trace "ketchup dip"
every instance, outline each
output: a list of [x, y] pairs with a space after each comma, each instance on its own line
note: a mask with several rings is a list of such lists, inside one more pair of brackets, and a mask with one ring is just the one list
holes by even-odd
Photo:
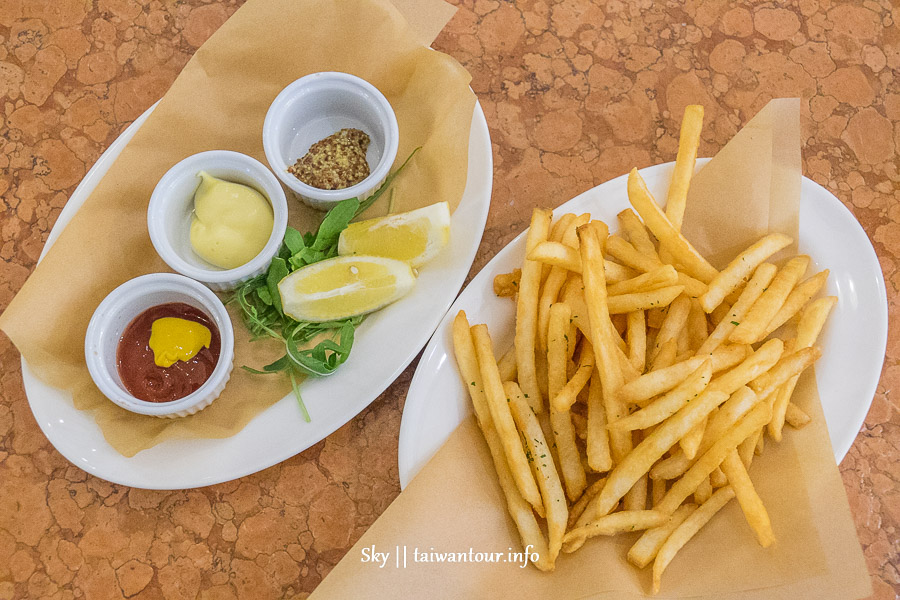
[[[211, 375], [218, 361], [221, 347], [220, 334], [212, 320], [202, 311], [186, 303], [166, 303], [149, 308], [134, 318], [125, 329], [118, 344], [116, 358], [117, 371], [126, 390], [140, 400], [161, 403], [174, 401], [189, 395], [201, 387]], [[153, 321], [164, 317], [175, 317], [200, 323], [210, 330], [211, 340], [209, 347], [204, 347], [188, 361], [178, 360], [168, 368], [155, 365], [154, 353], [149, 344]]]

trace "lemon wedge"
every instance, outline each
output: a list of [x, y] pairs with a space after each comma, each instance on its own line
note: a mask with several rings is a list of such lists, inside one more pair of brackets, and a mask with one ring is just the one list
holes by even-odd
[[415, 283], [415, 277], [409, 264], [389, 258], [372, 256], [340, 256], [302, 267], [282, 279], [278, 285], [284, 313], [297, 321], [323, 322], [360, 315], [377, 310], [395, 301], [408, 293]]
[[432, 258], [448, 243], [450, 234], [450, 210], [447, 202], [441, 202], [411, 211], [352, 223], [339, 235], [338, 252], [340, 256], [365, 255], [386, 257], [404, 261], [414, 268], [418, 267]]

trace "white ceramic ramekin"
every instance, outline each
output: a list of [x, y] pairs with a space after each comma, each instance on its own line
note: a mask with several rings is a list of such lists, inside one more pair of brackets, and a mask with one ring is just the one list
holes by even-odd
[[[305, 203], [319, 210], [327, 210], [342, 200], [354, 197], [363, 200], [372, 194], [384, 181], [397, 155], [399, 140], [399, 128], [391, 105], [380, 91], [365, 80], [349, 74], [337, 72], [321, 72], [308, 75], [293, 82], [280, 92], [269, 108], [263, 125], [263, 144], [268, 163], [279, 179]], [[306, 184], [287, 171], [289, 167], [306, 154], [312, 144], [337, 132], [344, 128], [362, 129], [371, 138], [366, 157], [370, 167], [370, 175], [359, 184], [339, 190], [323, 190]]]
[[[234, 338], [232, 324], [224, 305], [212, 291], [196, 281], [180, 275], [167, 273], [155, 273], [134, 278], [117, 287], [100, 303], [90, 320], [85, 338], [85, 358], [91, 377], [102, 393], [120, 407], [139, 414], [171, 418], [182, 417], [196, 413], [211, 404], [221, 393], [230, 377], [233, 366]], [[220, 356], [212, 374], [206, 382], [194, 392], [180, 399], [164, 403], [149, 402], [136, 398], [125, 389], [117, 370], [116, 361], [117, 348], [126, 327], [134, 318], [151, 307], [171, 302], [183, 302], [203, 311], [218, 328], [221, 342]]]
[[[228, 291], [266, 271], [270, 263], [282, 244], [287, 224], [288, 213], [285, 193], [278, 181], [262, 163], [246, 155], [230, 151], [216, 150], [195, 154], [177, 163], [160, 179], [151, 196], [148, 209], [148, 228], [151, 240], [158, 254], [176, 272], [202, 282], [215, 291]], [[202, 170], [215, 177], [252, 187], [268, 199], [273, 209], [274, 220], [273, 231], [262, 251], [248, 263], [232, 269], [222, 269], [207, 262], [194, 251], [190, 242], [190, 226], [194, 205], [193, 196], [201, 181], [198, 175]]]

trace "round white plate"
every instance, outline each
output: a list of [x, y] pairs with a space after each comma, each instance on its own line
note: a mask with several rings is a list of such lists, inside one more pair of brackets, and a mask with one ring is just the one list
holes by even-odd
[[[416, 287], [408, 296], [368, 318], [357, 331], [351, 357], [335, 374], [327, 378], [306, 380], [300, 389], [313, 421], [305, 423], [291, 394], [256, 417], [236, 435], [223, 439], [167, 441], [127, 459], [110, 447], [89, 413], [75, 409], [70, 394], [45, 385], [32, 374], [23, 358], [24, 388], [36, 420], [51, 443], [71, 462], [94, 475], [116, 483], [147, 489], [180, 489], [209, 485], [245, 476], [281, 462], [315, 444], [354, 417], [383, 392], [408, 365], [430, 337], [465, 280], [481, 240], [489, 208], [492, 185], [492, 150], [487, 124], [480, 105], [476, 104], [470, 132], [467, 184], [462, 199], [452, 216], [450, 244], [420, 272]], [[111, 166], [123, 148], [152, 111], [152, 106], [111, 145], [81, 182], [60, 215], [49, 236], [44, 252], [49, 248]]]
[[[823, 333], [823, 355], [815, 367], [818, 388], [836, 460], [840, 462], [850, 447], [865, 418], [879, 380], [887, 339], [887, 300], [882, 272], [874, 250], [865, 232], [853, 216], [834, 195], [811, 180], [803, 177], [800, 206], [800, 251], [809, 255], [817, 267], [831, 269], [826, 293], [838, 296], [839, 301]], [[401, 487], [405, 486], [434, 454], [460, 422], [471, 412], [469, 399], [458, 374], [452, 352], [451, 323], [458, 311], [465, 310], [471, 323], [487, 323], [490, 327], [496, 350], [506, 351], [513, 343], [514, 302], [494, 295], [492, 285], [494, 276], [520, 266], [524, 252], [525, 236], [524, 232], [496, 255], [470, 283], [445, 316], [419, 362], [407, 396], [400, 429], [398, 458]], [[587, 191], [556, 209], [556, 214], [588, 212], [607, 223], [616, 223], [616, 214], [629, 206], [626, 188], [627, 176], [621, 176]], [[664, 198], [674, 162], [642, 169], [641, 173], [656, 198]], [[710, 159], [699, 159], [698, 169]]]

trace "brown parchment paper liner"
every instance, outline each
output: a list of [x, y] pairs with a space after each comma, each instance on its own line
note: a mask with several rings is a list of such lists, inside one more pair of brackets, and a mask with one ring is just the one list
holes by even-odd
[[[312, 600], [351, 598], [479, 598], [527, 600], [596, 598], [621, 600], [649, 597], [650, 568], [641, 571], [626, 562], [625, 555], [639, 534], [591, 539], [575, 554], [561, 554], [553, 574], [502, 560], [521, 549], [520, 538], [506, 510], [487, 447], [473, 417], [469, 417], [313, 593]], [[655, 598], [752, 599], [856, 599], [872, 593], [867, 571], [832, 450], [812, 373], [805, 373], [796, 389], [794, 401], [811, 415], [812, 422], [801, 431], [787, 427], [781, 444], [768, 440], [764, 454], [754, 460], [749, 473], [768, 510], [778, 542], [768, 549], [761, 548], [734, 500], [678, 553], [664, 574], [661, 593]], [[717, 228], [740, 217], [746, 198], [731, 193], [731, 168], [742, 168], [749, 149], [771, 155], [782, 142], [777, 133], [799, 121], [799, 103], [776, 101], [769, 134], [736, 137], [727, 153], [718, 155], [698, 174], [707, 173], [706, 202], [705, 223], [693, 222], [692, 227]], [[470, 552], [486, 553], [501, 553], [501, 562], [415, 563], [415, 552]], [[384, 567], [362, 560], [365, 548], [370, 556], [373, 551], [391, 553]], [[768, 228], [769, 218], [744, 223], [758, 230], [741, 232], [754, 239]], [[767, 196], [755, 193], [748, 196], [767, 205], [748, 207], [760, 215], [769, 213]], [[796, 226], [796, 201], [791, 215], [779, 222]], [[757, 154], [752, 160], [771, 163], [771, 159]], [[799, 162], [792, 176], [800, 184]], [[759, 137], [767, 141], [763, 148], [754, 143]], [[758, 177], [771, 177], [763, 168]]]
[[[158, 180], [176, 162], [194, 153], [212, 149], [227, 149], [249, 154], [266, 164], [262, 143], [262, 125], [268, 105], [289, 82], [309, 73], [328, 70], [349, 72], [366, 79], [382, 91], [395, 109], [400, 129], [399, 165], [417, 145], [422, 147], [405, 172], [395, 180], [395, 210], [399, 212], [445, 200], [456, 206], [465, 187], [469, 133], [475, 98], [468, 86], [471, 77], [455, 60], [425, 46], [453, 14], [442, 1], [405, 2], [416, 30], [388, 0], [248, 0], [195, 54], [148, 120], [139, 130], [1, 317], [0, 326], [11, 338], [38, 377], [53, 386], [72, 391], [76, 408], [92, 411], [108, 442], [127, 457], [169, 438], [226, 437], [238, 432], [249, 420], [289, 392], [290, 386], [283, 377], [254, 376], [236, 367], [223, 395], [202, 413], [175, 421], [131, 414], [109, 402], [92, 383], [83, 359], [84, 333], [95, 307], [114, 287], [140, 274], [168, 270], [152, 247], [146, 228], [147, 203]], [[245, 328], [232, 312], [236, 335], [235, 365], [262, 366], [281, 352], [278, 343], [249, 342]], [[322, 215], [289, 199], [290, 223], [302, 231], [315, 228]], [[384, 202], [369, 209], [373, 217], [386, 213]]]
[[[715, 160], [704, 166], [691, 180], [682, 231], [698, 250], [717, 268], [721, 269], [739, 252], [758, 239], [761, 232], [782, 232], [797, 240], [798, 234], [801, 161], [801, 137], [799, 116], [800, 98], [773, 99], [739, 131], [718, 153]], [[796, 254], [797, 242], [777, 256]]]

